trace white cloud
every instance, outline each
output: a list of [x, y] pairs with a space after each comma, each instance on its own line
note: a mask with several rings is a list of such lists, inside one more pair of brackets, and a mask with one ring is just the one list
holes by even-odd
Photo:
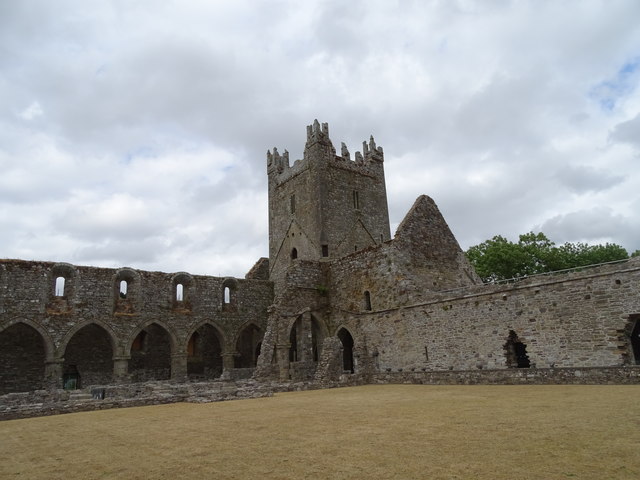
[[[608, 238], [632, 250], [640, 248], [637, 232], [640, 178], [638, 133], [640, 104], [638, 56], [640, 49], [640, 4], [634, 1], [504, 2], [366, 2], [121, 2], [103, 3], [68, 1], [3, 2], [0, 6], [0, 147], [0, 225], [6, 234], [0, 238], [0, 256], [42, 259], [198, 273], [243, 275], [267, 249], [265, 152], [270, 147], [288, 148], [293, 159], [302, 156], [306, 125], [316, 118], [329, 124], [335, 146], [345, 141], [353, 153], [372, 132], [385, 151], [391, 222], [396, 226], [419, 194], [432, 195], [464, 248], [500, 233], [511, 238], [539, 226], [556, 242]], [[595, 231], [577, 227], [586, 220]]]

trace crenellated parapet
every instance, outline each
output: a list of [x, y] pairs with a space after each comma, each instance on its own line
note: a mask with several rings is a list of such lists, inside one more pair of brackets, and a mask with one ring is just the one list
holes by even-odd
[[274, 180], [276, 184], [281, 184], [305, 170], [313, 166], [331, 166], [356, 172], [369, 176], [383, 175], [381, 165], [384, 161], [383, 147], [377, 146], [372, 135], [368, 141], [362, 141], [362, 151], [356, 151], [353, 159], [346, 144], [342, 142], [339, 156], [329, 136], [328, 122], [320, 124], [316, 118], [312, 124], [307, 126], [307, 137], [302, 160], [297, 160], [291, 165], [289, 159], [289, 153], [286, 149], [281, 155], [276, 147], [267, 151], [267, 168], [270, 179]]

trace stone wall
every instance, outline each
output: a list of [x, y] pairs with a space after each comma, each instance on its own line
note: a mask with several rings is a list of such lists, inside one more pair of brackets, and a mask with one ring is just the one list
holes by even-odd
[[634, 364], [640, 360], [634, 357], [630, 340], [631, 326], [640, 311], [640, 259], [633, 259], [623, 263], [554, 276], [542, 276], [507, 285], [482, 285], [454, 291], [434, 294], [431, 301], [370, 312], [335, 312], [354, 334], [356, 343], [367, 344], [369, 355], [379, 372], [505, 369], [517, 366], [512, 349], [514, 339], [523, 346], [531, 368], [578, 367], [610, 367]]
[[[191, 360], [211, 352], [211, 347], [200, 342], [200, 354], [195, 353], [195, 332], [208, 331], [218, 345], [217, 359], [211, 361], [211, 368], [219, 375], [223, 368], [233, 369], [237, 357], [250, 354], [255, 366], [255, 350], [266, 328], [267, 308], [273, 301], [273, 284], [265, 280], [193, 276], [184, 272], [173, 274], [126, 269], [112, 269], [18, 260], [1, 260], [0, 266], [0, 359], [3, 367], [0, 373], [0, 392], [24, 390], [62, 384], [63, 374], [79, 373], [83, 385], [128, 381], [185, 377]], [[250, 348], [240, 344], [246, 339], [252, 343]], [[251, 335], [243, 335], [246, 329], [251, 329]], [[248, 359], [241, 359], [242, 366], [246, 366]]]

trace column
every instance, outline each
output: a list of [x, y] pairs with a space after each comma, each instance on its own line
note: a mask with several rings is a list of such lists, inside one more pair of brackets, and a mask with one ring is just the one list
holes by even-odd
[[176, 353], [171, 355], [171, 379], [175, 381], [180, 382], [187, 380], [187, 352], [184, 353]]

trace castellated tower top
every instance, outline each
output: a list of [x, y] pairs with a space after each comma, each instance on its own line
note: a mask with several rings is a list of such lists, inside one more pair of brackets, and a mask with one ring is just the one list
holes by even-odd
[[269, 191], [270, 277], [276, 279], [283, 275], [286, 268], [298, 260], [321, 261], [335, 259], [390, 239], [390, 232], [383, 163], [384, 156], [382, 148], [377, 146], [372, 136], [368, 142], [363, 142], [362, 152], [356, 152], [353, 160], [345, 142], [341, 144], [339, 156], [330, 139], [328, 124], [315, 121], [308, 126], [303, 158], [290, 165], [288, 151], [280, 154], [276, 148], [267, 152], [267, 164]]
[[267, 151], [267, 167], [269, 176], [275, 175], [279, 181], [285, 181], [292, 176], [309, 167], [309, 163], [315, 161], [335, 163], [343, 168], [351, 170], [358, 170], [366, 174], [373, 174], [380, 167], [375, 164], [384, 162], [384, 156], [382, 147], [377, 146], [372, 135], [369, 140], [362, 143], [362, 152], [356, 151], [353, 160], [346, 144], [342, 141], [340, 155], [337, 154], [329, 135], [329, 128], [328, 123], [320, 124], [316, 118], [312, 124], [307, 126], [307, 137], [302, 161], [297, 159], [292, 166], [289, 161], [289, 152], [285, 149], [281, 155], [276, 147]]

